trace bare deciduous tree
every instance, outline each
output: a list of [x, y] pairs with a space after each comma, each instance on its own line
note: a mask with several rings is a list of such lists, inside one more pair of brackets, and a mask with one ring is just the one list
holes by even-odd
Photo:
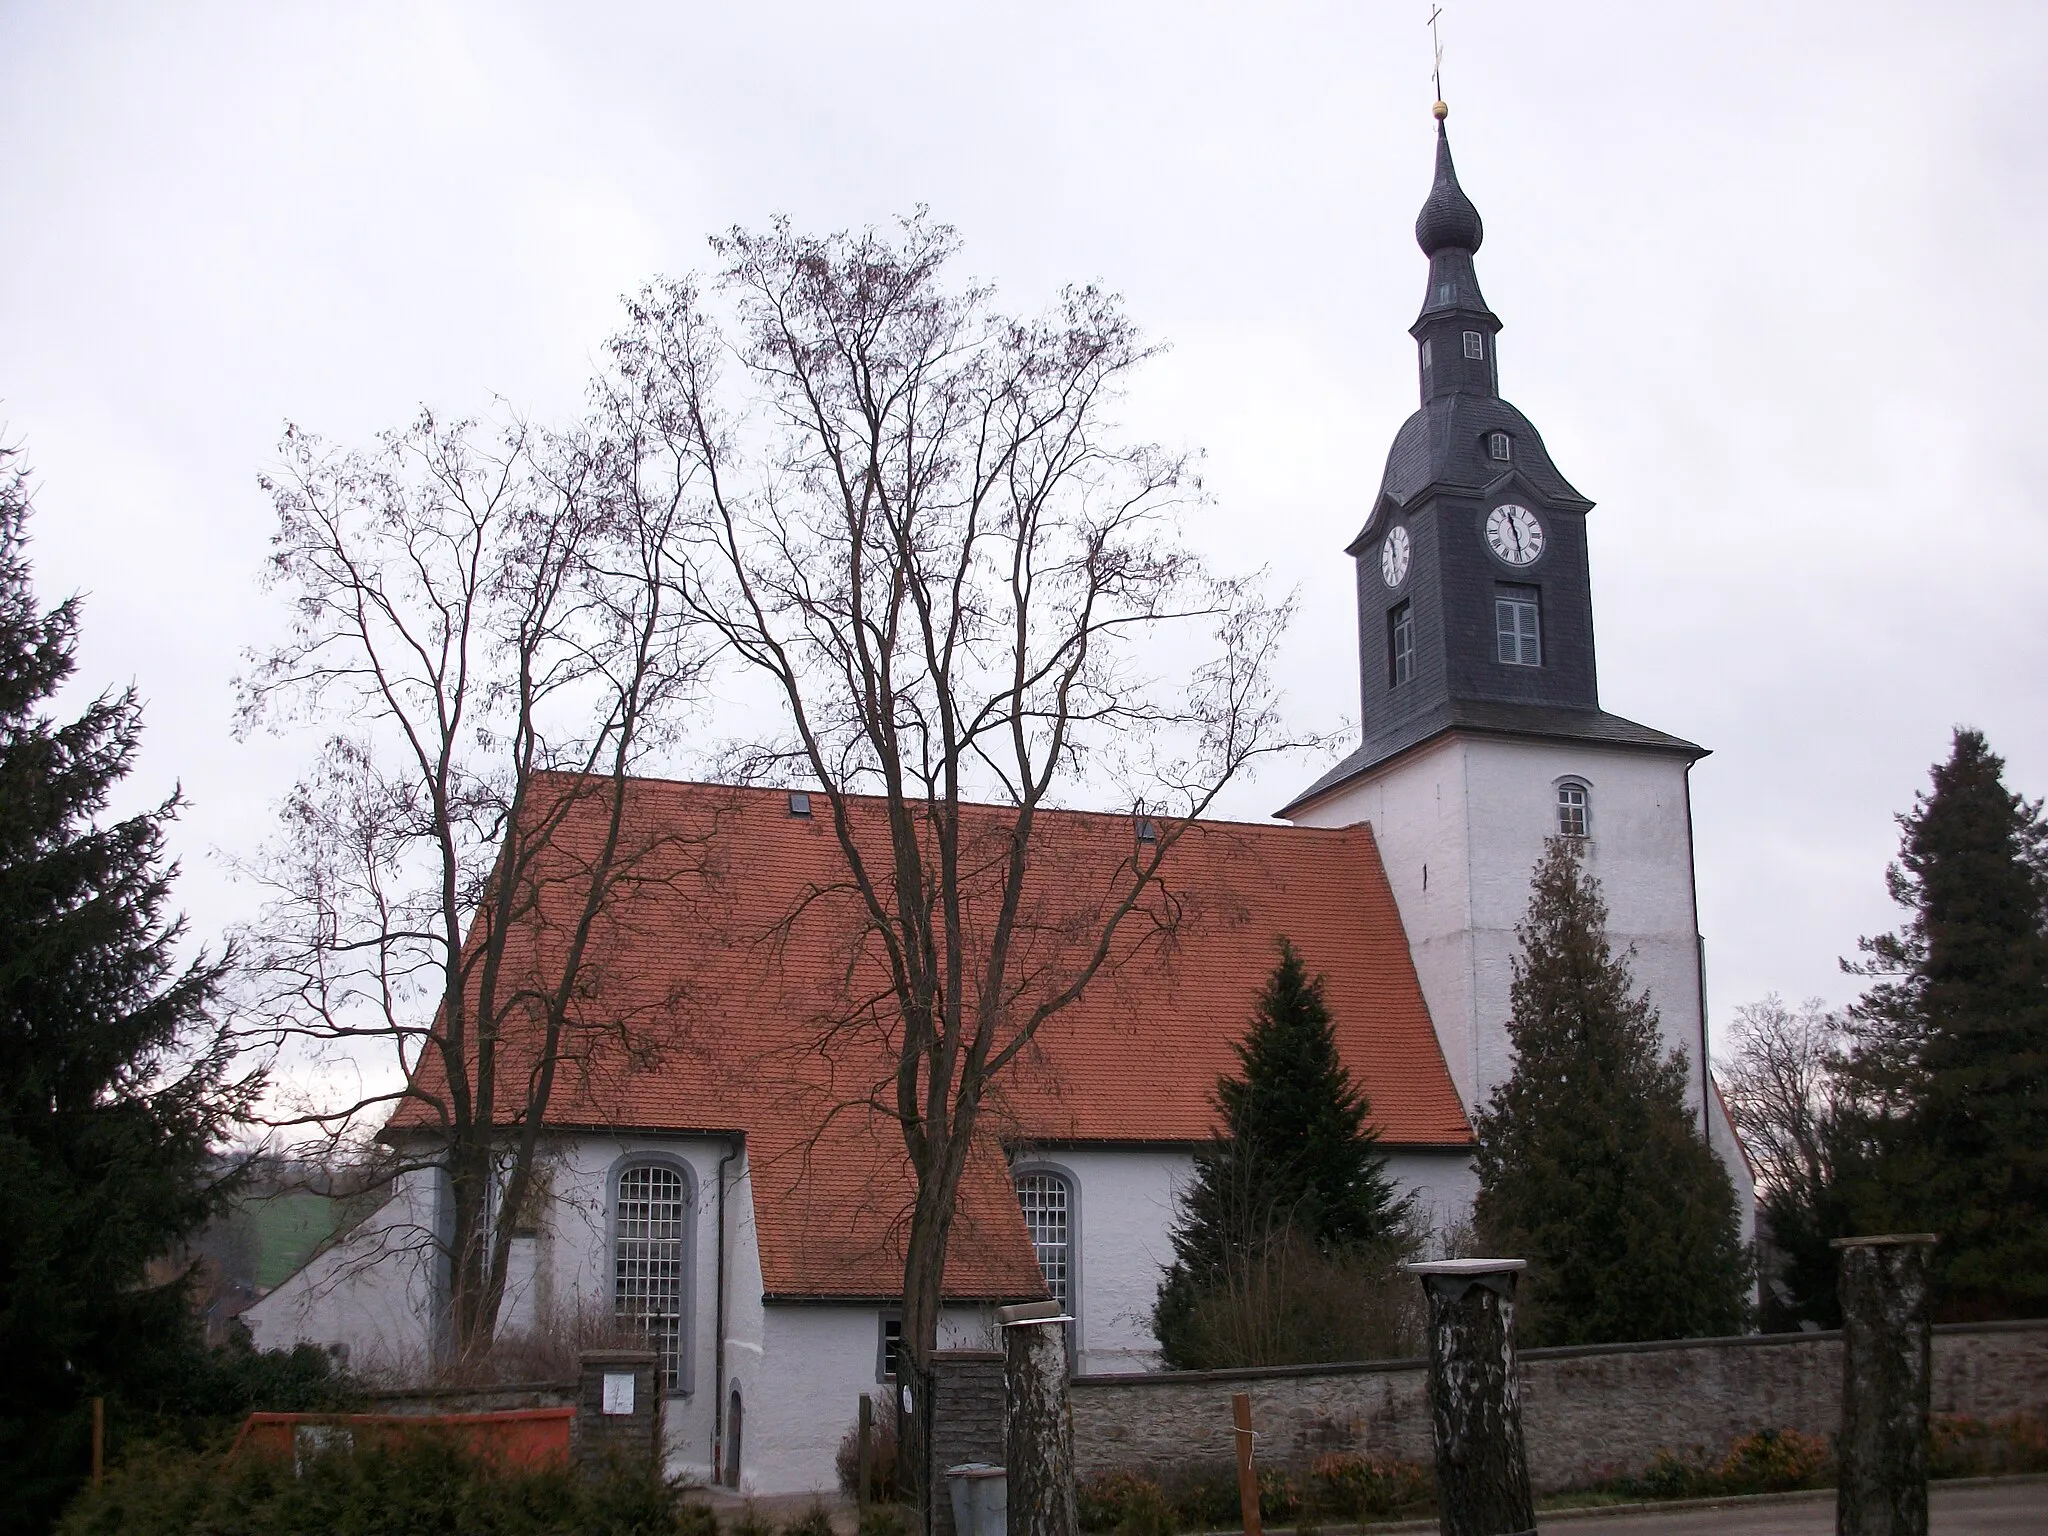
[[255, 656], [242, 683], [243, 726], [291, 727], [339, 718], [252, 869], [271, 899], [242, 941], [249, 964], [244, 1028], [249, 1040], [338, 1068], [313, 1082], [385, 1082], [277, 1110], [275, 1124], [339, 1138], [395, 1113], [414, 1128], [407, 1157], [446, 1176], [451, 1221], [423, 1235], [446, 1263], [445, 1343], [465, 1357], [490, 1345], [504, 1295], [513, 1224], [496, 1213], [524, 1209], [544, 1118], [558, 1078], [585, 1056], [594, 1036], [630, 1027], [607, 1010], [589, 950], [606, 913], [653, 868], [660, 837], [628, 822], [627, 776], [668, 737], [698, 668], [671, 567], [674, 508], [639, 496], [637, 451], [596, 429], [552, 437], [515, 422], [493, 432], [424, 415], [368, 452], [340, 451], [293, 427], [282, 440], [280, 472], [262, 481], [277, 509], [269, 578], [290, 600], [294, 621], [287, 641]]
[[1732, 1036], [1734, 1055], [1722, 1064], [1716, 1078], [1726, 1106], [1765, 1191], [1813, 1206], [1831, 1181], [1831, 1127], [1842, 1099], [1835, 1069], [1847, 1038], [1843, 1023], [1816, 997], [1794, 1009], [1775, 995], [1739, 1008]]
[[[1041, 1028], [1147, 936], [1172, 927], [1171, 903], [1154, 899], [1182, 832], [1255, 757], [1291, 746], [1276, 718], [1269, 662], [1287, 610], [1262, 601], [1253, 582], [1217, 579], [1177, 536], [1177, 521], [1201, 493], [1185, 458], [1121, 440], [1111, 413], [1128, 378], [1152, 353], [1114, 299], [1090, 288], [1068, 290], [1042, 318], [999, 314], [987, 289], [948, 285], [955, 233], [918, 215], [897, 232], [806, 238], [783, 224], [717, 242], [725, 271], [709, 289], [674, 280], [644, 289], [612, 350], [616, 396], [649, 428], [647, 473], [670, 476], [685, 506], [690, 608], [768, 688], [788, 730], [739, 766], [821, 788], [868, 954], [888, 978], [883, 999], [856, 999], [828, 1031], [868, 1031], [888, 1069], [865, 1102], [899, 1124], [917, 1190], [905, 1223], [903, 1343], [920, 1405], [937, 1327], [956, 1200], [987, 1095]], [[1120, 864], [1083, 873], [1052, 851], [1044, 811], [1085, 789], [1138, 817]], [[906, 1473], [922, 1472], [924, 1412], [906, 1417]]]

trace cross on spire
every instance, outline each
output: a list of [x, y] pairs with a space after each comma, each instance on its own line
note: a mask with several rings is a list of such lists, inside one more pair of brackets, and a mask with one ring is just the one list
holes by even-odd
[[1433, 66], [1432, 76], [1436, 99], [1432, 110], [1440, 122], [1447, 115], [1447, 108], [1443, 99], [1443, 89], [1441, 81], [1443, 50], [1438, 24], [1443, 12], [1443, 5], [1432, 3], [1427, 24], [1432, 34]]

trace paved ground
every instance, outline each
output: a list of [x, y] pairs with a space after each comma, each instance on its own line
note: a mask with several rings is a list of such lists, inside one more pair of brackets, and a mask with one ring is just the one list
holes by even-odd
[[[1801, 1501], [1625, 1515], [1547, 1515], [1538, 1522], [1540, 1530], [1553, 1536], [1834, 1536], [1834, 1501], [1832, 1492]], [[2048, 1479], [2025, 1479], [1960, 1487], [1936, 1483], [1932, 1489], [1930, 1536], [2048, 1536]], [[808, 1510], [814, 1502], [824, 1502], [842, 1536], [851, 1536], [856, 1521], [849, 1501], [834, 1495], [818, 1501], [813, 1495], [769, 1496], [751, 1500], [720, 1490], [709, 1490], [706, 1496], [727, 1524], [749, 1504], [768, 1524], [782, 1525]]]
[[[1835, 1504], [1831, 1495], [1811, 1501], [1606, 1517], [1548, 1517], [1539, 1522], [1540, 1530], [1563, 1536], [1833, 1536]], [[2048, 1532], [2048, 1482], [2029, 1480], [2011, 1483], [1950, 1488], [1937, 1483], [1931, 1491], [1930, 1536], [2033, 1536]]]

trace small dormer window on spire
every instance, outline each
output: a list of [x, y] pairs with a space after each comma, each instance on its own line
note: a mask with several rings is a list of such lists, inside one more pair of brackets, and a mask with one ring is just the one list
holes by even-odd
[[1497, 431], [1488, 434], [1488, 455], [1492, 460], [1506, 462], [1511, 461], [1511, 439], [1507, 433]]
[[1480, 360], [1484, 359], [1484, 335], [1478, 331], [1468, 330], [1463, 332], [1463, 345], [1464, 355], [1467, 359]]

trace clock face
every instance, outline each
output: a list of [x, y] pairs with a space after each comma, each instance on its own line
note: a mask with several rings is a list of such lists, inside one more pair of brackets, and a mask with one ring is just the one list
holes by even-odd
[[1380, 562], [1383, 579], [1388, 588], [1399, 588], [1409, 570], [1411, 555], [1410, 535], [1405, 526], [1396, 526], [1388, 535], [1383, 545]]
[[1485, 531], [1489, 546], [1500, 559], [1513, 566], [1528, 566], [1543, 553], [1546, 536], [1535, 514], [1526, 507], [1506, 503], [1493, 509], [1486, 520]]

